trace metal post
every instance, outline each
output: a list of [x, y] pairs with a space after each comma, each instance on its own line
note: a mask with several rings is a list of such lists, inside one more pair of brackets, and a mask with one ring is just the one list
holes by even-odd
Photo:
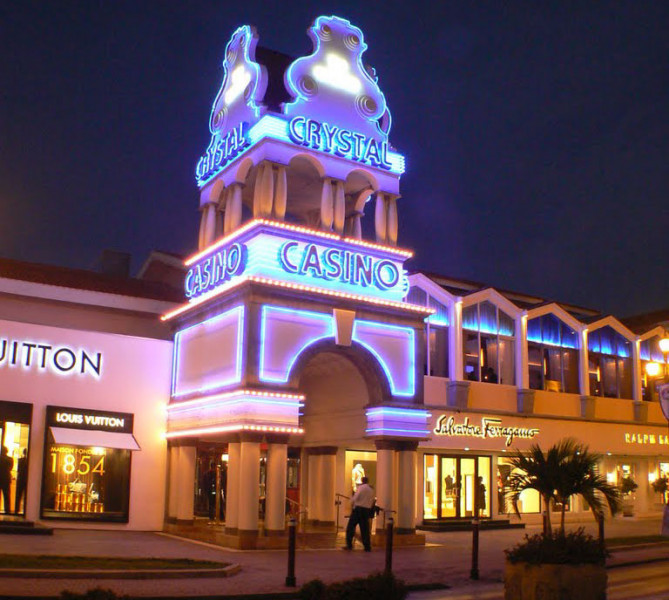
[[287, 575], [285, 581], [285, 585], [291, 587], [296, 587], [295, 566], [296, 542], [296, 519], [292, 516], [289, 521], [289, 526], [288, 531], [289, 535], [288, 556], [288, 564]]
[[547, 528], [547, 519], [548, 519], [546, 510], [542, 513], [543, 533], [545, 535], [549, 534], [548, 533]]
[[215, 484], [215, 491], [216, 495], [215, 500], [215, 514], [214, 523], [219, 524], [220, 522], [220, 515], [221, 493], [221, 465], [217, 463], [216, 467]]
[[473, 534], [472, 547], [472, 564], [470, 574], [470, 578], [474, 580], [478, 580], [479, 578], [478, 560], [479, 548], [479, 519], [474, 519], [472, 522], [472, 530]]
[[385, 574], [389, 576], [392, 572], [392, 564], [393, 542], [393, 536], [394, 520], [392, 516], [387, 519], [386, 534], [385, 563]]
[[599, 542], [601, 547], [604, 548], [605, 546], [605, 532], [604, 521], [604, 517], [603, 515], [599, 518], [598, 522], [598, 526]]

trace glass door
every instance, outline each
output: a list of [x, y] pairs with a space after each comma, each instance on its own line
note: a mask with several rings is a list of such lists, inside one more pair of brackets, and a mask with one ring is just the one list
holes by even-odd
[[440, 481], [442, 484], [440, 498], [440, 513], [438, 518], [453, 518], [458, 516], [459, 508], [459, 501], [460, 489], [457, 483], [459, 481], [458, 476], [458, 459], [455, 457], [442, 457], [440, 459]]

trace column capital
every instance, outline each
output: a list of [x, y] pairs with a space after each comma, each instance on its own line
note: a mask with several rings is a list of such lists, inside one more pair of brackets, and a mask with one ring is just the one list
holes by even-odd
[[168, 439], [168, 448], [177, 447], [189, 447], [196, 446], [198, 442], [198, 438], [194, 437], [186, 437], [182, 438]]

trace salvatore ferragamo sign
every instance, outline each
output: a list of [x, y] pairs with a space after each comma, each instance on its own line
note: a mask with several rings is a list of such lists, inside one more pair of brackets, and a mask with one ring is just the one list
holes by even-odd
[[471, 423], [469, 417], [465, 417], [463, 422], [457, 424], [453, 416], [442, 415], [438, 419], [435, 427], [433, 431], [435, 435], [455, 437], [492, 438], [504, 438], [506, 447], [510, 447], [515, 438], [528, 439], [532, 439], [539, 434], [540, 429], [504, 425], [501, 419], [488, 417], [481, 418], [480, 424]]

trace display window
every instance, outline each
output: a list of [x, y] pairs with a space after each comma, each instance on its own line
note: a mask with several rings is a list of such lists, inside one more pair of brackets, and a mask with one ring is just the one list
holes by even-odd
[[127, 522], [129, 513], [130, 476], [132, 451], [140, 449], [133, 435], [133, 414], [115, 413], [48, 406], [47, 413], [42, 490], [41, 518], [95, 521]]
[[24, 516], [27, 496], [28, 455], [29, 449], [30, 427], [33, 406], [29, 404], [0, 401], [0, 514]]
[[427, 454], [424, 457], [424, 519], [471, 518], [475, 516], [485, 518], [491, 515], [490, 496], [491, 456], [450, 456]]
[[363, 477], [367, 477], [371, 486], [376, 488], [376, 463], [377, 459], [376, 452], [372, 451], [363, 451], [347, 450], [345, 456], [345, 469], [348, 479], [346, 483], [351, 495], [355, 492]]
[[214, 521], [216, 514], [216, 492], [218, 487], [220, 496], [219, 507], [219, 520], [225, 520], [225, 506], [227, 479], [227, 469], [229, 457], [226, 443], [205, 446], [198, 446], [196, 460], [194, 511], [195, 516], [208, 517], [210, 521]]
[[[498, 514], [507, 514], [515, 511], [509, 498], [510, 489], [508, 485], [509, 478], [513, 472], [509, 459], [501, 457], [498, 459], [497, 478], [498, 510]], [[540, 513], [542, 509], [541, 504], [541, 497], [538, 491], [531, 489], [521, 491], [518, 502], [518, 511], [522, 514]]]

